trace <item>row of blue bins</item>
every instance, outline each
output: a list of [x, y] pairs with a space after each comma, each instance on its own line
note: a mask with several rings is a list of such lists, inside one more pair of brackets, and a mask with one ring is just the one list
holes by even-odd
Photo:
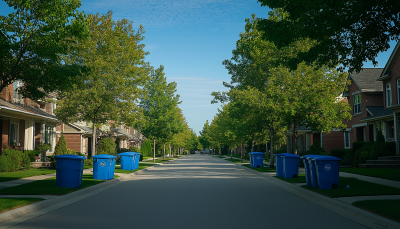
[[[300, 158], [304, 161], [304, 165], [307, 185], [321, 189], [333, 189], [339, 187], [339, 178], [340, 158], [330, 156], [314, 155], [306, 155]], [[277, 176], [287, 178], [297, 178], [298, 175], [300, 156], [289, 153], [276, 154], [276, 172]]]
[[[56, 186], [59, 187], [73, 188], [77, 188], [81, 187], [82, 183], [82, 178], [84, 166], [84, 160], [87, 160], [85, 156], [72, 155], [66, 154], [68, 155], [59, 155], [54, 157], [57, 161], [56, 178]], [[93, 158], [93, 178], [99, 180], [109, 180], [114, 178], [115, 164], [117, 157], [112, 155], [102, 154], [91, 157]], [[140, 153], [134, 152], [127, 152], [119, 154], [121, 157], [121, 170], [128, 170], [132, 171], [138, 169], [139, 163]]]
[[250, 167], [255, 168], [262, 168], [263, 166], [263, 162], [264, 156], [265, 154], [261, 152], [250, 152], [249, 155], [250, 163]]

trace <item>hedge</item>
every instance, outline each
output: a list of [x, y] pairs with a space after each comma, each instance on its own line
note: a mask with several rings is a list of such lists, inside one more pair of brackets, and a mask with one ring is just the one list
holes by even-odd
[[21, 151], [16, 150], [12, 149], [5, 149], [0, 157], [0, 172], [10, 172], [17, 171], [23, 169], [29, 169], [31, 164], [31, 160], [28, 154]]
[[346, 154], [352, 154], [352, 149], [332, 149], [330, 153], [330, 156], [333, 156], [339, 158], [344, 159]]

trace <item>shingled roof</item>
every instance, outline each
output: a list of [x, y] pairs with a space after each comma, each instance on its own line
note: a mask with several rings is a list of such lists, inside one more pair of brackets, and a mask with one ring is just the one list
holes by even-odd
[[382, 82], [376, 80], [380, 77], [380, 76], [383, 70], [383, 68], [364, 68], [358, 73], [354, 72], [349, 74], [349, 77], [354, 80], [354, 81], [360, 90], [360, 91], [365, 92], [381, 92], [383, 91], [383, 87]]
[[11, 103], [7, 101], [0, 99], [0, 109], [10, 110], [11, 111], [23, 113], [27, 115], [37, 116], [40, 117], [53, 120], [58, 122], [59, 121], [55, 115], [52, 115], [48, 113], [37, 108], [36, 108], [15, 103]]
[[361, 122], [376, 121], [374, 120], [384, 119], [384, 118], [393, 116], [394, 111], [389, 109], [384, 109], [384, 107], [382, 106], [368, 106], [367, 105], [366, 110], [372, 115], [368, 117], [361, 120]]

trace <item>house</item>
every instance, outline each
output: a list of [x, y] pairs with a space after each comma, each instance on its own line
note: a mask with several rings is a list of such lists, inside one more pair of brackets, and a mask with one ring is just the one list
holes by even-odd
[[[379, 125], [381, 125], [383, 129], [383, 133], [387, 141], [396, 141], [396, 154], [399, 155], [399, 124], [400, 102], [400, 42], [398, 42], [393, 51], [390, 57], [383, 70], [377, 79], [377, 82], [381, 83], [381, 87], [384, 89], [383, 102], [380, 119]], [[372, 121], [367, 119], [364, 122], [370, 123]]]
[[[0, 94], [0, 119], [1, 141], [0, 154], [5, 149], [11, 147], [21, 150], [33, 150], [37, 144], [48, 143], [53, 145], [47, 154], [51, 154], [54, 150], [56, 140], [55, 137], [55, 128], [58, 124], [60, 122], [53, 113], [56, 104], [41, 100], [33, 100], [26, 98], [22, 98], [17, 89], [23, 85], [20, 81], [15, 81], [14, 83], [6, 87]], [[54, 98], [54, 95], [49, 95], [49, 99]]]

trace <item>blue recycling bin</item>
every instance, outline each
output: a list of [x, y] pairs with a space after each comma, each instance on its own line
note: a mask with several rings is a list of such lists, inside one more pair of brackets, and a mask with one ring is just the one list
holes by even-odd
[[115, 169], [115, 164], [112, 162], [115, 160], [115, 156], [104, 154], [100, 154], [102, 155], [97, 155], [92, 157], [93, 159], [93, 178], [99, 180], [106, 180], [113, 179], [114, 177], [114, 169], [111, 168], [114, 167]]
[[133, 152], [135, 153], [134, 160], [134, 169], [138, 169], [139, 165], [139, 161], [141, 153]]
[[249, 154], [250, 167], [253, 167], [253, 157], [252, 159], [253, 155], [252, 154], [254, 153], [251, 152], [247, 154]]
[[133, 171], [134, 169], [134, 160], [135, 154], [132, 152], [123, 152], [125, 153], [120, 153], [119, 155], [121, 158], [121, 169], [124, 170], [128, 170]]
[[301, 157], [301, 160], [303, 160], [305, 172], [306, 179], [306, 183], [308, 186], [312, 186], [311, 175], [311, 173], [309, 163], [307, 157], [314, 156], [320, 156], [318, 155], [306, 155]]
[[311, 186], [316, 188], [320, 187], [318, 185], [317, 170], [316, 172], [315, 162], [313, 160], [314, 158], [321, 157], [321, 155], [310, 155], [306, 157], [309, 164], [310, 178], [311, 182]]
[[296, 178], [298, 177], [298, 173], [299, 167], [300, 156], [293, 154], [289, 155], [285, 155], [282, 157], [283, 159], [284, 174], [284, 178]]
[[111, 164], [109, 175], [109, 180], [114, 178], [115, 167], [116, 161], [117, 156], [112, 156], [113, 158], [111, 160], [112, 166]]
[[322, 156], [320, 157], [316, 157], [312, 159], [315, 163], [317, 173], [318, 181], [318, 185], [319, 189], [331, 189], [338, 188], [339, 186], [339, 171], [341, 158], [338, 158], [330, 156]]
[[82, 183], [82, 178], [84, 166], [84, 160], [87, 159], [83, 156], [73, 155], [68, 154], [64, 155], [59, 155], [55, 156], [56, 162], [56, 186], [58, 187], [73, 188], [77, 188], [81, 187]]
[[249, 153], [251, 154], [251, 164], [250, 166], [254, 168], [263, 168], [263, 159], [265, 155], [264, 153], [260, 152], [253, 152]]
[[279, 177], [284, 177], [284, 170], [283, 163], [283, 159], [282, 157], [286, 155], [293, 155], [290, 153], [283, 153], [281, 154], [275, 154], [276, 160], [276, 175]]

